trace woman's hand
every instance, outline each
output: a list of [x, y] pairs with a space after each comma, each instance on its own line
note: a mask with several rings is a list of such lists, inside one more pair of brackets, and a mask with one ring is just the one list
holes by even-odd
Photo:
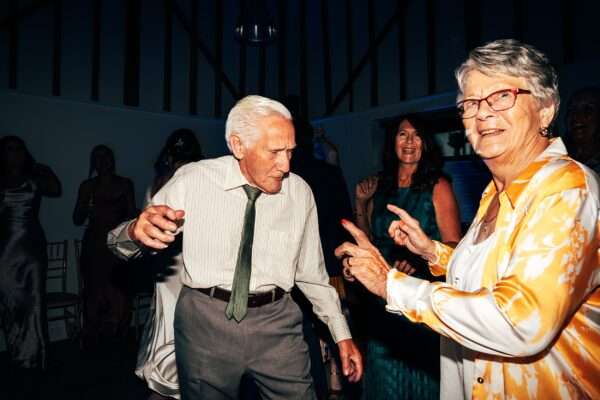
[[388, 229], [389, 235], [397, 245], [407, 247], [413, 253], [421, 256], [429, 261], [435, 260], [435, 244], [423, 231], [420, 226], [419, 221], [410, 216], [406, 211], [394, 205], [388, 204], [387, 209], [397, 215], [399, 219], [392, 222]]
[[346, 242], [336, 248], [335, 253], [336, 257], [343, 258], [344, 274], [346, 278], [357, 279], [371, 292], [385, 299], [387, 296], [387, 275], [390, 270], [389, 266], [379, 251], [369, 240], [366, 234], [355, 225], [347, 220], [342, 220], [342, 225], [354, 238], [357, 244]]
[[378, 183], [378, 176], [371, 176], [361, 181], [356, 187], [356, 199], [357, 203], [364, 203], [371, 199], [375, 193], [377, 189]]

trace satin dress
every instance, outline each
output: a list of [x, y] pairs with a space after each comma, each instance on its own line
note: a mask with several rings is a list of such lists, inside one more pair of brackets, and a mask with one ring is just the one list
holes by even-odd
[[[140, 340], [135, 370], [135, 374], [146, 382], [150, 389], [164, 396], [180, 399], [175, 353], [174, 330], [174, 319], [176, 303], [182, 287], [181, 274], [183, 270], [182, 245], [182, 234], [180, 234], [168, 248], [152, 255], [147, 255], [140, 259], [144, 270], [148, 272], [151, 278], [154, 291], [149, 313], [145, 323], [143, 334]], [[137, 255], [123, 253], [119, 249], [119, 241], [131, 221], [127, 221], [112, 230], [107, 239], [108, 246], [114, 254], [125, 260], [130, 260]], [[150, 202], [150, 189], [146, 194], [146, 207]]]
[[27, 180], [18, 187], [1, 190], [0, 195], [0, 324], [5, 333], [10, 360], [16, 368], [44, 368], [46, 359], [47, 327], [45, 301], [47, 260], [46, 239], [38, 218], [41, 195], [35, 181]]
[[144, 327], [144, 332], [140, 341], [135, 372], [137, 376], [146, 381], [149, 388], [162, 395], [179, 399], [180, 397], [175, 356], [174, 329], [174, 319], [176, 303], [182, 287], [180, 275], [183, 269], [182, 250], [182, 235], [178, 235], [175, 241], [166, 249], [153, 256], [144, 258], [152, 269], [155, 282], [154, 292], [150, 311]]

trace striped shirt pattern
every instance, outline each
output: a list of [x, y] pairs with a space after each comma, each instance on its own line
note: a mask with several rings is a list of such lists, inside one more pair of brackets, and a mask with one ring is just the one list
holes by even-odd
[[[252, 254], [251, 293], [268, 291], [277, 286], [289, 292], [295, 284], [312, 303], [315, 314], [328, 326], [333, 338], [337, 342], [351, 337], [347, 323], [342, 313], [338, 294], [330, 284], [325, 267], [318, 229], [317, 211], [312, 193], [308, 185], [297, 175], [291, 173], [283, 181], [281, 191], [276, 194], [262, 193], [256, 201], [256, 218]], [[166, 205], [174, 209], [185, 211], [184, 223], [181, 228], [185, 233], [183, 237], [183, 284], [192, 288], [206, 288], [215, 286], [231, 291], [240, 242], [247, 197], [242, 187], [247, 181], [240, 171], [239, 164], [232, 155], [188, 164], [178, 169], [174, 176], [152, 199], [152, 205]], [[109, 238], [109, 242], [115, 243], [118, 251], [124, 254], [137, 249], [122, 238]], [[120, 235], [126, 234], [125, 228]]]

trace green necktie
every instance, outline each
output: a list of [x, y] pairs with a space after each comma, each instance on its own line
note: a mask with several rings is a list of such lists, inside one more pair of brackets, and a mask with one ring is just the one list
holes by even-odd
[[249, 289], [251, 271], [252, 253], [252, 248], [254, 232], [255, 216], [255, 202], [261, 193], [260, 189], [244, 184], [243, 188], [248, 198], [246, 206], [240, 244], [233, 282], [231, 296], [225, 312], [227, 319], [233, 318], [239, 323], [245, 316], [247, 312], [247, 308]]

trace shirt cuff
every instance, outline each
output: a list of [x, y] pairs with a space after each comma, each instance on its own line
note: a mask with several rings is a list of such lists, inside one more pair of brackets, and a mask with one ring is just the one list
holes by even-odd
[[434, 260], [428, 260], [428, 264], [430, 272], [435, 276], [442, 276], [446, 274], [446, 270], [449, 263], [449, 260], [452, 253], [453, 249], [449, 247], [438, 241], [434, 241], [435, 247]]
[[422, 303], [422, 298], [427, 295], [430, 283], [426, 280], [415, 278], [392, 268], [388, 273], [387, 278], [387, 301], [386, 310], [392, 313], [400, 313], [413, 312], [418, 309], [419, 303]]
[[343, 340], [350, 339], [352, 338], [347, 322], [344, 316], [342, 315], [337, 318], [331, 318], [328, 322], [328, 326], [334, 342], [337, 343]]
[[429, 266], [432, 266], [439, 265], [440, 261], [440, 255], [441, 251], [440, 244], [438, 241], [434, 241], [433, 240], [435, 249], [434, 252], [434, 258], [430, 260], [427, 260]]
[[116, 255], [122, 259], [128, 260], [129, 259], [138, 257], [141, 253], [141, 246], [130, 237], [128, 231], [131, 224], [135, 222], [134, 220], [122, 224], [108, 233], [107, 240], [107, 247]]

